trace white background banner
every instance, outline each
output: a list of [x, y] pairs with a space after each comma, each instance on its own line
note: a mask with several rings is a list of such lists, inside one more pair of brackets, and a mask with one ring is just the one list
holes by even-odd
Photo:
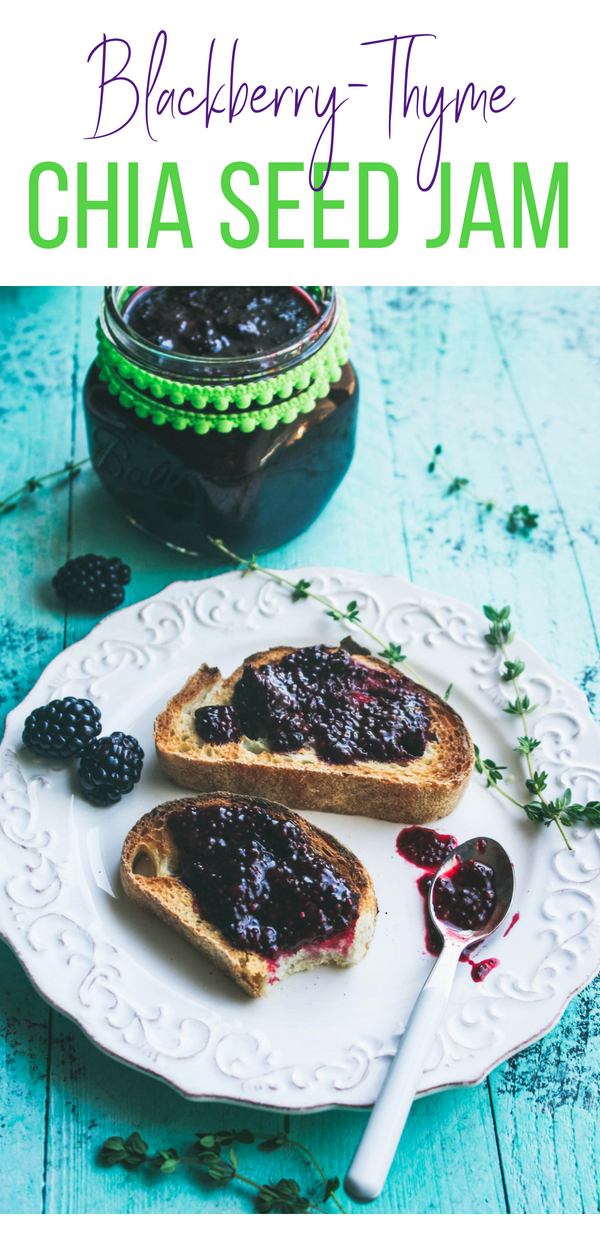
[[[273, 0], [215, 5], [114, 2], [35, 3], [11, 8], [4, 19], [2, 94], [3, 180], [0, 283], [99, 283], [114, 279], [180, 284], [193, 278], [210, 284], [333, 279], [336, 283], [587, 284], [599, 282], [597, 119], [598, 5], [575, 0], [559, 12], [540, 0], [507, 0], [500, 6], [479, 1], [342, 4], [311, 0], [292, 6]], [[334, 162], [321, 197], [310, 188], [323, 177], [310, 164]]]

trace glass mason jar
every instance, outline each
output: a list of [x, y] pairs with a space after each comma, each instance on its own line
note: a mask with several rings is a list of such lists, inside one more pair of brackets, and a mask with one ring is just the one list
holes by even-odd
[[140, 290], [124, 285], [106, 288], [98, 325], [99, 354], [87, 373], [83, 396], [91, 461], [101, 481], [132, 522], [157, 539], [179, 550], [215, 558], [207, 537], [220, 538], [230, 548], [243, 554], [273, 550], [308, 528], [328, 502], [347, 471], [353, 455], [359, 390], [357, 377], [347, 355], [348, 321], [343, 301], [335, 288], [311, 289], [313, 320], [300, 336], [267, 352], [237, 357], [202, 357], [174, 352], [143, 338], [130, 327], [123, 315]]

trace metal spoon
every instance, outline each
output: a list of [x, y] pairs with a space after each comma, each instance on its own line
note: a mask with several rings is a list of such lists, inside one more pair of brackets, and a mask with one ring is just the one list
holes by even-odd
[[[436, 1033], [448, 1001], [460, 955], [467, 945], [478, 943], [496, 931], [508, 914], [514, 896], [514, 871], [507, 853], [499, 843], [488, 837], [476, 837], [456, 847], [436, 872], [429, 889], [428, 908], [433, 922], [443, 939], [443, 949], [416, 1002], [396, 1054], [391, 1064], [344, 1183], [345, 1191], [358, 1202], [374, 1200], [382, 1191]], [[435, 884], [454, 868], [457, 861], [465, 862], [471, 859], [493, 868], [496, 899], [491, 916], [483, 927], [460, 929], [437, 918], [432, 904]]]

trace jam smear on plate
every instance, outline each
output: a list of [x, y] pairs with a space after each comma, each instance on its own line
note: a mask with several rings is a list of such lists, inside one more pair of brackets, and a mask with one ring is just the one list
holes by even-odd
[[299, 823], [272, 815], [262, 805], [214, 804], [203, 808], [192, 804], [173, 813], [168, 824], [179, 855], [179, 880], [191, 891], [202, 918], [220, 929], [237, 948], [258, 953], [272, 961], [282, 952], [310, 944], [320, 944], [342, 935], [350, 945], [358, 913], [359, 896], [326, 858], [315, 852]]
[[396, 841], [396, 846], [400, 855], [412, 864], [426, 870], [434, 872], [450, 855], [457, 844], [456, 838], [452, 835], [440, 833], [428, 828], [419, 826], [411, 826], [403, 829], [399, 834]]

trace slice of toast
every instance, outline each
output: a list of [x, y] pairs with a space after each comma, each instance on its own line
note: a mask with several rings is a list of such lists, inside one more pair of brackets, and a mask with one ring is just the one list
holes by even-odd
[[[425, 824], [445, 817], [456, 808], [469, 780], [474, 761], [473, 742], [460, 715], [428, 688], [419, 688], [429, 702], [432, 737], [421, 758], [401, 763], [368, 761], [342, 767], [320, 760], [311, 746], [287, 753], [271, 752], [265, 741], [243, 740], [219, 745], [203, 742], [195, 729], [194, 712], [206, 704], [229, 704], [244, 665], [276, 662], [296, 648], [276, 648], [249, 656], [228, 679], [217, 670], [203, 664], [155, 720], [154, 736], [160, 764], [174, 782], [203, 791], [241, 791], [250, 795], [261, 795], [294, 809], [318, 809], [337, 814], [359, 814], [393, 823]], [[352, 653], [371, 669], [392, 670], [372, 657]]]
[[[340, 766], [321, 760], [308, 744], [295, 753], [272, 753], [265, 741], [251, 741], [244, 736], [238, 743], [210, 744], [202, 741], [196, 731], [194, 715], [199, 706], [231, 704], [234, 687], [246, 664], [258, 665], [276, 662], [297, 649], [281, 646], [251, 656], [226, 680], [217, 668], [202, 665], [156, 719], [154, 733], [158, 758], [166, 773], [178, 784], [204, 791], [220, 790], [258, 794], [296, 809], [310, 809], [372, 817], [388, 821], [421, 824], [446, 817], [457, 806], [467, 786], [474, 762], [473, 743], [462, 719], [444, 700], [424, 687], [418, 689], [429, 703], [432, 737], [421, 757], [404, 763], [362, 762]], [[358, 660], [383, 673], [392, 672], [392, 667], [353, 652]]]
[[[367, 952], [375, 927], [377, 903], [370, 876], [356, 856], [330, 835], [287, 809], [265, 800], [220, 792], [182, 798], [159, 805], [141, 818], [126, 837], [121, 858], [121, 881], [126, 894], [144, 909], [150, 910], [178, 932], [253, 997], [266, 996], [272, 983], [292, 973], [330, 962], [345, 967], [358, 963]], [[268, 959], [258, 952], [241, 949], [231, 942], [222, 931], [202, 918], [192, 893], [177, 877], [179, 855], [169, 824], [170, 817], [190, 806], [236, 805], [260, 805], [273, 817], [300, 825], [312, 849], [322, 855], [358, 896], [358, 918], [353, 928], [328, 939], [283, 952], [274, 959]]]

